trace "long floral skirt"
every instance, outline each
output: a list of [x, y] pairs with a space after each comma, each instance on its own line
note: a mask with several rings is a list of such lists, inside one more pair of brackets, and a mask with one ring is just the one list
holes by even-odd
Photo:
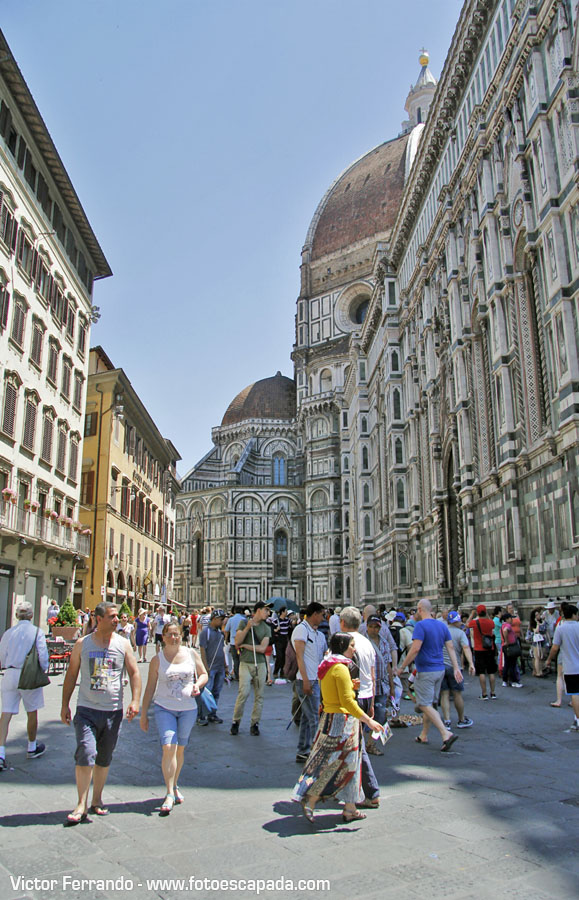
[[353, 716], [337, 713], [322, 713], [318, 728], [310, 754], [292, 794], [292, 799], [302, 802], [307, 794], [323, 801], [338, 796], [344, 801], [350, 803], [360, 803], [364, 798], [361, 783], [361, 734], [360, 721]]

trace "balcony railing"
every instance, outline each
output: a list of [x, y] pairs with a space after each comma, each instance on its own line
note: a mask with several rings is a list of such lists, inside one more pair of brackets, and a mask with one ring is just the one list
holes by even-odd
[[24, 508], [11, 502], [0, 499], [0, 529], [12, 532], [23, 538], [36, 542], [50, 545], [87, 558], [90, 554], [90, 535], [83, 535], [73, 527], [69, 527], [61, 523], [56, 519], [46, 518], [37, 511]]

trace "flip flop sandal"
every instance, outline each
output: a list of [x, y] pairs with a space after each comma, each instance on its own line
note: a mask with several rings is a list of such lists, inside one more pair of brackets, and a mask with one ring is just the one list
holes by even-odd
[[180, 792], [179, 788], [175, 787], [174, 790], [175, 805], [178, 805], [183, 803], [185, 798], [181, 791]]
[[89, 809], [90, 813], [100, 817], [103, 817], [109, 815], [110, 809], [106, 808], [99, 805], [92, 805]]
[[68, 815], [63, 827], [72, 827], [90, 820], [88, 820], [88, 813], [83, 813], [79, 815], [75, 815], [71, 813]]
[[367, 815], [358, 811], [356, 814], [352, 813], [348, 813], [342, 812], [342, 821], [345, 823], [350, 823], [355, 821], [359, 821], [367, 818]]
[[415, 741], [416, 743], [423, 744], [427, 744], [430, 742], [427, 740], [425, 740], [420, 737], [421, 736], [416, 736]]
[[310, 822], [314, 822], [314, 809], [305, 804], [305, 800], [300, 803], [304, 816]]
[[168, 816], [173, 808], [175, 803], [175, 799], [173, 795], [167, 794], [160, 808], [160, 816]]
[[441, 748], [441, 752], [448, 752], [454, 742], [458, 739], [458, 735], [452, 734], [447, 740], [443, 742], [443, 744]]

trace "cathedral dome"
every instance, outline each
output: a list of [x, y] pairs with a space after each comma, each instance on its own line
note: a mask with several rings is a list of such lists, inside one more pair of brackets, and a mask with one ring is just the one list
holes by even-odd
[[237, 395], [229, 405], [223, 418], [221, 425], [226, 426], [250, 419], [281, 419], [290, 420], [296, 417], [296, 393], [295, 382], [278, 371], [275, 376], [258, 381], [248, 386]]
[[399, 208], [404, 186], [406, 149], [409, 137], [407, 133], [397, 138], [381, 144], [352, 163], [333, 183], [321, 201], [311, 222], [304, 249], [311, 251], [310, 261], [314, 261], [359, 241], [379, 235], [387, 236], [393, 227]]

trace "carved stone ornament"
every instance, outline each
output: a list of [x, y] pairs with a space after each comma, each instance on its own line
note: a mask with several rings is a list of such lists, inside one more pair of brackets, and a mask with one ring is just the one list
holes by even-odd
[[523, 221], [524, 210], [522, 198], [518, 198], [515, 202], [513, 208], [513, 215], [512, 213], [514, 229], [518, 229], [520, 227]]

